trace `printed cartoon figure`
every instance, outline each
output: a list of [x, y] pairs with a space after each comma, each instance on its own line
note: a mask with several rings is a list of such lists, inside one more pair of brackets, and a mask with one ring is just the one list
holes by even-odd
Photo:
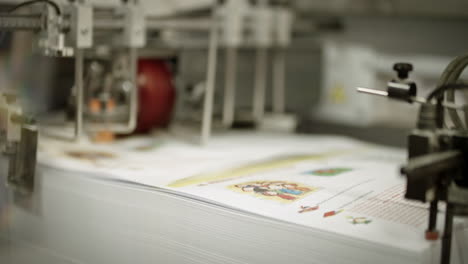
[[317, 176], [336, 176], [343, 173], [348, 172], [353, 170], [350, 168], [323, 168], [325, 169], [321, 169], [305, 172], [303, 173], [306, 174]]
[[255, 196], [279, 201], [284, 202], [291, 202], [303, 197], [317, 190], [317, 188], [302, 186], [296, 183], [293, 183], [281, 181], [260, 181], [256, 182], [251, 182], [234, 185], [227, 187], [233, 190], [244, 193], [249, 193]]

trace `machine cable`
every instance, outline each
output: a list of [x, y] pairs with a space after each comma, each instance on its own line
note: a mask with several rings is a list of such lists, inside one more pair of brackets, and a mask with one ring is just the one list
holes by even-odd
[[[457, 83], [458, 80], [463, 71], [468, 65], [468, 54], [457, 57], [451, 62], [446, 68], [440, 77], [437, 90], [440, 88], [447, 91], [446, 98], [447, 102], [454, 103], [455, 101], [455, 90], [457, 89], [452, 89], [448, 87], [445, 89], [441, 87], [451, 84]], [[468, 123], [468, 116], [465, 112], [465, 124], [464, 124], [457, 111], [453, 109], [447, 109], [449, 115], [456, 129], [461, 129], [466, 130]]]
[[29, 0], [31, 1], [26, 1], [16, 5], [7, 11], [7, 13], [11, 13], [25, 6], [34, 5], [32, 4], [40, 3], [44, 3], [49, 5], [53, 7], [57, 15], [60, 16], [62, 12], [58, 4], [53, 1], [49, 0]]

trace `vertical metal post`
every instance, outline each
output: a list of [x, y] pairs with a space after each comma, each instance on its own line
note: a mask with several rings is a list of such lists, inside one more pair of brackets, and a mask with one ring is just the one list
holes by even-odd
[[16, 157], [16, 169], [14, 177], [12, 183], [17, 190], [24, 194], [31, 194], [34, 190], [34, 186], [36, 165], [37, 157], [38, 135], [38, 130], [36, 125], [30, 124], [23, 124], [21, 128], [21, 141], [18, 143]]
[[285, 58], [284, 49], [276, 49], [275, 51], [273, 65], [273, 112], [277, 114], [283, 114], [285, 111]]
[[255, 77], [254, 82], [253, 105], [252, 113], [255, 121], [259, 121], [263, 118], [265, 105], [265, 95], [267, 75], [267, 49], [259, 47], [256, 52]]
[[15, 182], [15, 180], [17, 173], [17, 167], [18, 169], [17, 163], [19, 159], [18, 148], [19, 150], [19, 143], [12, 143], [9, 147], [10, 151], [9, 156], [8, 175], [8, 183], [10, 184], [13, 182]]
[[444, 232], [442, 239], [442, 246], [441, 263], [444, 264], [450, 264], [451, 246], [453, 223], [453, 219], [455, 207], [455, 205], [451, 203], [447, 203], [446, 210]]
[[137, 79], [138, 58], [137, 49], [133, 47], [129, 47], [129, 52], [130, 76], [130, 78], [132, 85], [131, 95], [130, 102], [130, 107], [129, 105], [130, 111], [129, 122], [127, 128], [125, 132], [130, 133], [134, 131], [136, 127], [137, 123], [138, 111], [138, 86]]
[[223, 125], [227, 127], [231, 126], [234, 120], [235, 108], [235, 98], [236, 94], [235, 94], [237, 74], [237, 49], [234, 47], [226, 47], [225, 72], [225, 85], [223, 107]]
[[429, 215], [429, 223], [428, 230], [426, 231], [433, 232], [436, 230], [436, 226], [438, 210], [438, 201], [437, 199], [433, 201], [432, 200], [430, 204]]
[[77, 140], [82, 137], [83, 131], [83, 100], [84, 102], [83, 93], [83, 73], [84, 61], [83, 50], [79, 48], [76, 48], [75, 53], [75, 78], [76, 100], [76, 112], [75, 123], [74, 140]]
[[201, 143], [206, 143], [209, 138], [211, 134], [212, 121], [213, 103], [215, 86], [216, 74], [217, 55], [218, 43], [218, 27], [217, 20], [215, 20], [213, 16], [210, 32], [210, 37], [209, 42], [207, 63], [206, 82], [206, 87], [204, 99], [203, 112], [202, 120], [201, 137]]

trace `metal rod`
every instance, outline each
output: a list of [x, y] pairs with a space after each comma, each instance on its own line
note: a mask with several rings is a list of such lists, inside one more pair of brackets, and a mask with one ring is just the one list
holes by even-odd
[[130, 112], [127, 130], [122, 133], [130, 133], [134, 131], [136, 127], [137, 123], [138, 111], [138, 85], [137, 81], [138, 69], [138, 58], [137, 49], [132, 46], [129, 50], [130, 75], [130, 79], [132, 84], [132, 88], [130, 102]]
[[82, 49], [76, 48], [75, 55], [75, 77], [76, 99], [76, 108], [75, 127], [74, 140], [77, 140], [82, 137], [83, 131], [83, 100], [84, 102], [83, 93], [83, 76], [84, 58]]
[[[220, 26], [217, 22], [209, 19], [200, 18], [194, 19], [147, 17], [145, 18], [147, 30], [157, 30], [168, 29], [182, 31], [203, 31], [207, 32], [211, 30], [211, 24], [216, 23], [218, 28]], [[5, 30], [39, 30], [43, 28], [43, 21], [40, 14], [25, 15], [23, 14], [2, 14], [0, 17], [0, 29]], [[94, 30], [104, 30], [119, 31], [124, 29], [124, 23], [122, 17], [103, 16], [102, 14], [95, 14], [95, 17], [93, 25]], [[320, 31], [320, 25], [312, 24], [306, 20], [296, 20], [293, 26], [293, 32], [310, 33]], [[71, 23], [69, 18], [65, 16], [64, 17], [61, 28], [66, 31], [71, 28]], [[247, 27], [252, 27], [251, 21], [245, 21]]]
[[283, 114], [285, 111], [285, 55], [283, 49], [277, 49], [274, 54], [273, 69], [273, 112], [279, 114]]
[[[379, 90], [367, 88], [359, 87], [357, 87], [357, 91], [363, 93], [380, 96], [388, 97], [388, 92], [386, 91]], [[456, 110], [467, 110], [468, 105], [457, 105], [453, 103], [449, 102], [443, 102], [442, 105], [443, 107]], [[424, 104], [428, 102], [425, 98], [421, 97], [411, 97], [409, 98], [412, 104], [413, 103]]]
[[442, 246], [441, 263], [444, 264], [450, 264], [451, 246], [452, 233], [454, 210], [455, 205], [451, 203], [447, 203], [446, 212], [445, 222], [444, 233], [442, 239]]
[[433, 200], [435, 201], [431, 201], [430, 205], [429, 214], [429, 220], [428, 231], [431, 232], [432, 232], [436, 230], [436, 226], [438, 209], [438, 200]]
[[180, 30], [203, 31], [207, 31], [211, 30], [213, 22], [217, 28], [218, 26], [217, 21], [206, 19], [156, 19], [146, 18], [146, 26], [148, 30], [156, 30], [165, 29]]
[[223, 117], [222, 121], [224, 126], [229, 127], [231, 126], [234, 120], [235, 108], [235, 98], [236, 94], [235, 91], [236, 87], [237, 63], [237, 49], [233, 47], [226, 47], [225, 72], [225, 85], [223, 107]]
[[[146, 18], [146, 29], [151, 31], [152, 30], [160, 30], [167, 29], [185, 31], [202, 31], [209, 32], [212, 26], [211, 24], [215, 23], [218, 28], [217, 20], [215, 21], [204, 19], [158, 19]], [[119, 18], [96, 18], [93, 25], [94, 29], [99, 30], [123, 30], [124, 26], [124, 21]]]
[[[146, 16], [145, 21], [147, 30], [157, 30], [168, 29], [182, 31], [202, 31], [209, 32], [214, 22], [219, 29], [221, 26], [219, 22], [211, 20], [212, 19], [198, 18], [187, 19], [181, 18], [170, 18], [150, 17]], [[122, 30], [124, 26], [124, 22], [121, 17], [103, 17], [100, 15], [95, 15], [95, 22], [93, 26], [95, 30]], [[295, 20], [292, 30], [296, 33], [311, 33], [321, 31], [332, 31], [337, 30], [332, 28], [327, 29], [316, 23], [311, 23], [307, 20]], [[245, 21], [245, 23], [247, 28], [252, 28], [254, 22], [249, 20]], [[68, 20], [65, 20], [63, 28], [67, 30], [70, 26]]]
[[267, 76], [267, 48], [258, 48], [256, 54], [255, 78], [254, 81], [253, 106], [253, 116], [256, 121], [260, 121], [263, 118], [265, 105], [265, 95]]
[[33, 31], [43, 29], [43, 22], [40, 14], [34, 15], [20, 15], [2, 14], [0, 17], [0, 30], [29, 30]]
[[19, 143], [13, 143], [10, 147], [9, 159], [8, 172], [8, 182], [14, 182], [17, 174], [17, 169], [18, 155], [19, 155], [18, 151], [19, 147]]
[[[212, 121], [213, 103], [215, 86], [216, 76], [217, 53], [218, 45], [218, 28], [214, 22], [211, 24], [209, 44], [208, 51], [207, 66], [206, 79], [206, 87], [204, 99], [203, 111], [201, 133], [201, 142], [202, 144], [207, 142], [211, 134]], [[214, 14], [213, 16], [213, 21], [214, 21]]]
[[388, 92], [386, 91], [384, 91], [372, 89], [360, 87], [357, 87], [357, 91], [363, 93], [374, 95], [380, 96], [384, 96], [386, 97], [388, 96]]

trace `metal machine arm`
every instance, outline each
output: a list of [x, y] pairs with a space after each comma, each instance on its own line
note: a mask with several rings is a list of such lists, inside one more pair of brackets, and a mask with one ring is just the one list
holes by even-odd
[[468, 156], [468, 132], [462, 128], [450, 129], [444, 128], [444, 111], [466, 110], [466, 106], [459, 106], [451, 102], [443, 102], [443, 92], [468, 88], [462, 85], [447, 83], [438, 87], [425, 99], [416, 96], [416, 83], [407, 80], [408, 72], [412, 70], [412, 65], [400, 62], [393, 67], [398, 73], [398, 79], [388, 82], [387, 91], [382, 91], [358, 87], [358, 91], [375, 95], [383, 96], [402, 101], [421, 104], [417, 126], [408, 137], [408, 163], [401, 169], [401, 173], [405, 175], [407, 179], [405, 198], [425, 202], [430, 202], [428, 228], [425, 235], [427, 240], [437, 240], [439, 236], [436, 226], [439, 200], [446, 203], [444, 232], [442, 239], [442, 248], [441, 263], [450, 264], [450, 258], [453, 222], [454, 216], [468, 216], [468, 170], [467, 166]]

